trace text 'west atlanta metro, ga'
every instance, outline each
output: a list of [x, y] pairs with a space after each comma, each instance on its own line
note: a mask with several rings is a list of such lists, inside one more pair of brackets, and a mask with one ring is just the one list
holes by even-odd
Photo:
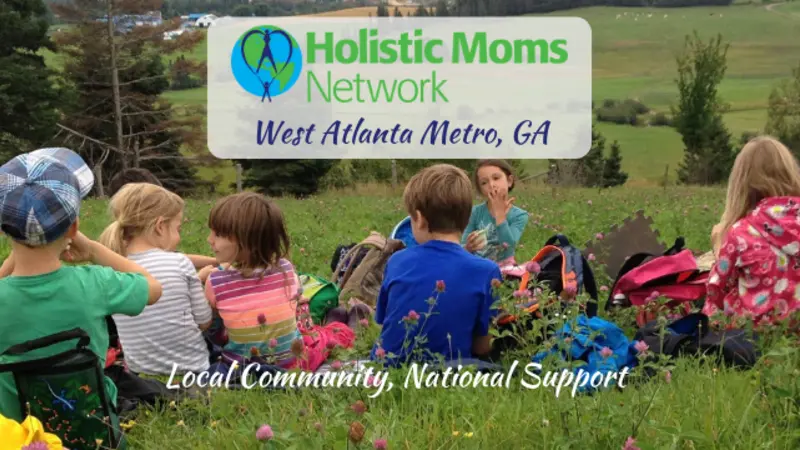
[[[563, 18], [456, 18], [421, 20], [413, 17], [391, 22], [381, 18], [370, 21], [347, 18], [326, 19], [297, 17], [289, 19], [279, 18], [233, 19], [227, 26], [209, 28], [209, 146], [216, 157], [231, 158], [435, 158], [439, 157], [574, 158], [587, 154], [591, 143], [591, 30], [583, 19]], [[262, 102], [262, 96], [244, 91], [231, 72], [232, 47], [246, 30], [262, 24], [274, 25], [291, 34], [303, 59], [299, 74], [276, 76], [276, 85], [289, 79], [291, 88]]]

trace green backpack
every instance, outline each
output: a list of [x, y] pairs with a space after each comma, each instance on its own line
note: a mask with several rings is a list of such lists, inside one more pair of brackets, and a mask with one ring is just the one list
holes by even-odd
[[11, 363], [0, 364], [0, 372], [11, 372], [17, 389], [20, 408], [23, 414], [33, 416], [40, 420], [46, 432], [60, 437], [64, 446], [72, 450], [121, 449], [126, 447], [119, 424], [119, 418], [105, 388], [103, 369], [97, 356], [88, 347], [91, 339], [83, 329], [77, 328], [18, 344], [9, 348], [0, 356], [13, 356], [18, 358], [29, 352], [78, 338], [76, 347], [58, 354], [38, 359], [23, 360]]
[[314, 323], [318, 325], [322, 324], [327, 313], [338, 305], [339, 289], [334, 283], [312, 274], [299, 273], [301, 283], [303, 287], [303, 296], [309, 299], [309, 312]]

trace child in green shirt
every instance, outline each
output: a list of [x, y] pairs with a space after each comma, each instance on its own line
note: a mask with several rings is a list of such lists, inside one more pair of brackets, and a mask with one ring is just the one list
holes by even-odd
[[496, 262], [501, 266], [515, 266], [515, 250], [528, 221], [528, 212], [513, 205], [514, 197], [509, 198], [509, 194], [513, 189], [515, 180], [511, 166], [505, 160], [482, 160], [478, 162], [473, 181], [481, 195], [486, 201], [473, 207], [469, 223], [462, 236], [462, 244], [467, 251]]
[[[90, 192], [94, 182], [93, 174], [78, 155], [68, 149], [48, 148], [17, 156], [0, 168], [0, 220], [2, 231], [11, 241], [11, 253], [0, 268], [0, 308], [7, 320], [0, 321], [0, 353], [17, 344], [75, 328], [82, 328], [90, 336], [90, 347], [104, 365], [109, 338], [105, 317], [114, 314], [138, 315], [148, 305], [156, 302], [161, 296], [161, 285], [140, 266], [83, 235], [78, 229], [78, 218], [82, 199]], [[20, 410], [16, 387], [11, 373], [0, 373], [0, 415], [22, 422], [24, 415]], [[64, 343], [28, 352], [23, 356], [0, 356], [0, 364], [45, 357], [74, 348], [75, 342]], [[111, 379], [105, 378], [105, 387], [112, 402], [116, 407], [117, 390]], [[62, 260], [76, 263], [89, 262], [95, 265], [63, 266]]]

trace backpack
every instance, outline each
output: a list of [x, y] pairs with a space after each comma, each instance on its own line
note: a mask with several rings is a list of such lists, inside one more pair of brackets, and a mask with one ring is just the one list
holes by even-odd
[[354, 297], [374, 308], [377, 302], [378, 295], [384, 274], [384, 270], [390, 256], [405, 247], [402, 241], [387, 238], [376, 232], [371, 232], [369, 236], [359, 243], [354, 245], [348, 249], [344, 256], [340, 257], [333, 272], [333, 282], [339, 290], [339, 305], [347, 305], [350, 299]]
[[634, 307], [638, 309], [636, 322], [640, 328], [658, 316], [659, 311], [652, 308], [652, 294], [656, 292], [660, 295], [671, 299], [665, 306], [667, 309], [682, 308], [682, 316], [691, 313], [692, 305], [702, 302], [706, 294], [706, 284], [709, 272], [698, 268], [697, 261], [691, 250], [684, 249], [684, 239], [680, 236], [671, 248], [658, 256], [647, 253], [637, 253], [630, 257], [622, 266], [610, 291], [606, 309]]
[[12, 372], [17, 390], [20, 408], [23, 413], [35, 417], [41, 421], [46, 431], [60, 438], [64, 446], [74, 450], [88, 450], [100, 447], [114, 449], [125, 448], [118, 415], [105, 388], [103, 368], [98, 357], [88, 347], [91, 339], [83, 329], [76, 328], [11, 346], [2, 356], [21, 356], [29, 352], [78, 338], [75, 348], [47, 357], [4, 364], [0, 364], [0, 372]]
[[[597, 315], [597, 288], [593, 273], [587, 260], [578, 249], [571, 245], [566, 236], [559, 234], [548, 239], [545, 244], [530, 261], [538, 263], [541, 271], [535, 276], [538, 281], [563, 300], [568, 301], [586, 291], [589, 295], [591, 300], [587, 305], [584, 312], [587, 317], [591, 318]], [[526, 289], [530, 281], [531, 274], [526, 270], [520, 281], [520, 290]], [[523, 308], [531, 312], [538, 310], [538, 305], [528, 305]], [[513, 320], [513, 316], [504, 321]], [[572, 289], [573, 294], [569, 294]]]
[[303, 289], [303, 296], [309, 300], [308, 306], [312, 321], [318, 325], [322, 324], [327, 313], [338, 305], [339, 291], [336, 285], [332, 282], [312, 274], [300, 273], [299, 276]]
[[732, 367], [745, 369], [753, 367], [761, 355], [757, 345], [758, 335], [754, 333], [750, 335], [743, 329], [711, 330], [709, 324], [709, 318], [701, 313], [692, 313], [669, 324], [663, 330], [656, 320], [650, 321], [638, 330], [634, 339], [645, 342], [653, 354], [665, 354], [674, 357], [703, 354], [715, 357], [716, 364], [723, 363]]
[[[590, 295], [590, 300], [582, 312], [586, 317], [591, 319], [597, 315], [598, 296], [596, 282], [592, 271], [587, 260], [578, 249], [571, 245], [566, 236], [559, 234], [548, 239], [545, 244], [530, 261], [538, 263], [541, 271], [536, 275], [536, 280], [560, 297], [563, 301], [568, 302], [584, 291]], [[520, 317], [512, 312], [498, 319], [498, 327], [500, 332], [510, 330], [519, 325], [526, 329], [531, 329], [531, 323], [517, 324]], [[508, 349], [517, 346], [516, 339], [512, 334], [494, 340], [492, 354], [498, 356]], [[523, 302], [517, 305], [518, 309], [529, 314], [535, 319], [541, 318], [540, 303], [536, 300]], [[520, 281], [519, 290], [527, 290], [530, 280], [531, 274], [526, 270]], [[574, 295], [568, 293], [574, 288]]]

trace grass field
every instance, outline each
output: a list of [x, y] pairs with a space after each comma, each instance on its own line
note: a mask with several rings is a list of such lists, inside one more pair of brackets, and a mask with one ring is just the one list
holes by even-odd
[[[241, 391], [216, 389], [206, 397], [153, 408], [141, 408], [127, 425], [130, 449], [215, 449], [220, 450], [373, 448], [373, 440], [386, 439], [389, 449], [577, 448], [584, 449], [620, 449], [631, 435], [640, 449], [757, 449], [796, 450], [800, 441], [800, 355], [796, 338], [776, 337], [757, 366], [747, 371], [715, 366], [698, 358], [686, 357], [658, 364], [654, 378], [637, 382], [640, 368], [634, 369], [622, 388], [573, 398], [566, 387], [557, 398], [553, 387], [527, 388], [520, 382], [535, 383], [522, 369], [541, 348], [527, 347], [507, 357], [506, 367], [515, 359], [520, 365], [508, 388], [416, 388], [413, 379], [404, 387], [409, 372], [401, 370], [392, 372], [394, 388], [373, 398], [370, 388], [310, 388], [295, 392], [272, 392], [257, 388]], [[717, 189], [612, 189], [601, 194], [594, 190], [543, 191], [520, 187], [516, 203], [533, 214], [516, 255], [521, 261], [530, 258], [556, 230], [566, 234], [578, 247], [640, 208], [651, 215], [666, 244], [671, 244], [679, 234], [686, 237], [688, 247], [702, 251], [709, 247], [708, 232], [720, 215], [724, 191]], [[370, 193], [328, 194], [306, 200], [277, 199], [285, 214], [292, 241], [291, 259], [299, 270], [329, 277], [329, 260], [336, 246], [362, 239], [371, 229], [387, 234], [404, 215], [399, 193], [372, 189]], [[208, 254], [206, 221], [211, 201], [189, 201], [179, 250]], [[82, 230], [95, 239], [107, 222], [104, 201], [87, 201], [82, 210]], [[335, 350], [331, 362], [365, 355], [379, 333], [375, 324], [359, 329], [356, 348], [350, 351]], [[348, 427], [357, 420], [366, 428], [360, 447], [348, 442]], [[274, 440], [265, 443], [255, 440], [255, 429], [268, 423], [274, 431]], [[368, 409], [360, 417], [349, 407], [361, 399]], [[600, 285], [610, 284], [599, 266], [593, 266]], [[0, 256], [7, 256], [8, 243], [0, 240]], [[544, 370], [556, 370], [563, 366], [546, 364]], [[624, 326], [630, 339], [634, 329]]]

